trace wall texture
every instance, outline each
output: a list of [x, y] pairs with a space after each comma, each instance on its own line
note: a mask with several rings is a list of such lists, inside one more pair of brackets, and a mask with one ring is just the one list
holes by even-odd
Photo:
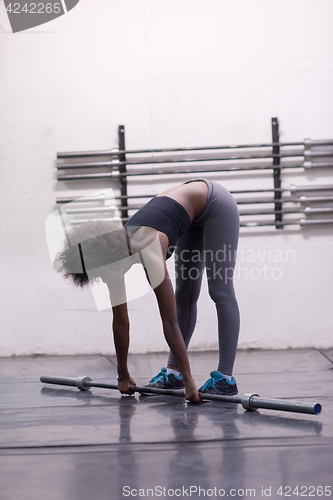
[[[57, 151], [103, 149], [117, 145], [117, 125], [125, 124], [127, 148], [146, 148], [271, 142], [270, 118], [279, 116], [282, 141], [332, 138], [333, 34], [332, 28], [333, 5], [330, 0], [135, 0], [80, 0], [79, 4], [65, 16], [32, 30], [11, 34], [3, 2], [0, 2], [0, 50], [1, 288], [1, 330], [0, 356], [38, 354], [113, 353], [110, 311], [97, 312], [91, 291], [74, 290], [53, 271], [47, 252], [44, 227], [45, 219], [55, 209], [55, 196], [88, 191], [85, 183], [62, 185], [56, 181], [55, 159]], [[333, 347], [332, 291], [333, 287], [332, 226], [300, 230], [294, 227], [286, 232], [242, 230], [235, 284], [241, 310], [242, 324], [239, 346], [260, 348]], [[130, 303], [132, 352], [161, 351], [166, 349], [154, 296], [150, 293]], [[212, 349], [217, 347], [215, 312], [204, 283], [199, 305], [198, 325], [191, 345], [192, 349]], [[255, 173], [241, 176], [232, 173], [213, 177], [231, 189], [272, 187], [272, 173]], [[313, 173], [289, 171], [283, 174], [283, 185], [332, 182], [332, 172], [320, 171]], [[131, 182], [131, 194], [148, 190], [157, 193], [170, 185], [152, 178]], [[104, 188], [106, 183], [92, 183], [88, 189]], [[169, 183], [182, 182], [183, 178], [174, 176]], [[116, 182], [107, 186], [117, 188]]]

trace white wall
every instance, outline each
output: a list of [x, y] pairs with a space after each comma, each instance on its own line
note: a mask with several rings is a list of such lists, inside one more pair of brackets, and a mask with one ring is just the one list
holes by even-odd
[[[125, 123], [127, 148], [147, 148], [271, 142], [270, 118], [279, 116], [282, 141], [332, 138], [333, 36], [332, 25], [333, 5], [330, 0], [136, 0], [82, 0], [71, 12], [47, 24], [25, 32], [12, 34], [2, 1], [0, 5], [1, 277], [1, 356], [32, 354], [112, 353], [111, 312], [97, 312], [91, 292], [72, 289], [51, 268], [45, 241], [44, 224], [46, 217], [55, 209], [55, 197], [71, 190], [73, 186], [56, 182], [55, 158], [57, 151], [103, 149], [117, 145], [117, 126]], [[241, 312], [242, 323], [239, 347], [333, 347], [332, 322], [333, 245], [332, 226], [319, 226], [311, 229], [291, 229], [286, 232], [243, 230], [239, 244], [245, 260], [239, 259], [236, 286]], [[150, 294], [129, 304], [132, 321], [132, 352], [166, 350], [154, 297]], [[199, 307], [199, 321], [191, 348], [208, 349], [217, 347], [215, 312], [204, 285]], [[228, 174], [217, 177], [228, 189], [272, 187], [272, 177], [270, 173]], [[283, 173], [283, 185], [332, 182], [332, 172], [290, 172]], [[169, 185], [152, 178], [148, 189], [157, 193]], [[131, 183], [131, 192], [148, 190], [142, 179]], [[74, 187], [81, 195], [87, 191], [87, 183], [77, 183]], [[274, 262], [277, 248], [282, 251], [284, 262]], [[252, 250], [256, 252], [256, 262], [246, 262]], [[105, 183], [88, 184], [91, 189], [105, 187]]]

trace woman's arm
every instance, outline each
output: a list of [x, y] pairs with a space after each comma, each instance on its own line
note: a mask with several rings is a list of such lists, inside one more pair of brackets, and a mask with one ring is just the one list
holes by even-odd
[[192, 402], [201, 402], [198, 393], [195, 382], [192, 376], [185, 343], [178, 324], [176, 311], [175, 298], [173, 288], [166, 266], [165, 267], [165, 278], [159, 286], [154, 289], [155, 294], [157, 298], [160, 313], [163, 325], [164, 334], [167, 342], [175, 357], [185, 383], [185, 397]]
[[200, 402], [197, 389], [193, 378], [191, 372], [185, 344], [178, 324], [176, 310], [175, 298], [172, 285], [165, 262], [169, 240], [165, 234], [150, 227], [142, 227], [135, 234], [136, 238], [131, 241], [131, 246], [135, 251], [139, 251], [141, 260], [146, 272], [147, 278], [155, 293], [158, 302], [165, 338], [176, 359], [185, 383], [185, 398], [193, 402]]
[[118, 388], [121, 393], [131, 394], [130, 387], [136, 384], [134, 380], [130, 375], [128, 369], [127, 362], [129, 346], [129, 328], [130, 326], [128, 314], [124, 276], [120, 275], [114, 281], [112, 276], [104, 280], [108, 287], [113, 313], [112, 327], [116, 354], [117, 358], [118, 382]]
[[120, 379], [129, 375], [127, 365], [127, 360], [129, 345], [129, 321], [127, 309], [127, 303], [113, 307], [113, 318], [112, 325], [117, 362], [118, 375]]

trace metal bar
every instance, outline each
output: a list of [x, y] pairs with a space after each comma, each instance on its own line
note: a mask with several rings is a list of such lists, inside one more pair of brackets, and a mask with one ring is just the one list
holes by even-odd
[[110, 160], [112, 161], [95, 162], [73, 163], [65, 163], [57, 164], [57, 169], [60, 170], [74, 169], [89, 168], [101, 168], [108, 167], [106, 168], [114, 167], [118, 167], [123, 166], [127, 164], [126, 162], [121, 162], [118, 160]]
[[95, 221], [116, 222], [128, 220], [129, 219], [122, 219], [118, 216], [115, 216], [111, 218], [105, 218], [91, 219], [93, 218], [87, 219], [74, 219], [70, 221], [70, 224], [73, 226], [83, 224], [90, 221]]
[[316, 163], [310, 162], [304, 162], [304, 168], [307, 169], [320, 168], [324, 168], [333, 167], [333, 162], [314, 162]]
[[[304, 227], [308, 225], [320, 225], [333, 224], [333, 219], [312, 219], [314, 220], [306, 219], [296, 219], [292, 220], [287, 218], [284, 222], [284, 226], [289, 225], [299, 225], [302, 227]], [[258, 227], [271, 226], [276, 225], [274, 221], [253, 221], [249, 222], [242, 222], [240, 223], [240, 227]]]
[[105, 156], [113, 156], [117, 157], [121, 153], [129, 153], [126, 151], [120, 151], [119, 148], [110, 148], [112, 149], [102, 150], [91, 150], [85, 151], [63, 152], [59, 152], [57, 153], [57, 157], [58, 159], [69, 158], [92, 157]]
[[322, 146], [333, 145], [333, 140], [330, 139], [326, 140], [317, 140], [305, 139], [304, 145], [307, 147], [316, 146]]
[[[281, 214], [308, 213], [316, 213], [333, 212], [333, 208], [315, 209], [308, 207], [305, 209], [300, 208], [288, 209], [284, 209], [279, 211], [273, 210], [253, 210], [239, 211], [239, 216], [254, 215], [270, 215]], [[107, 208], [100, 210], [96, 208], [94, 209], [88, 209], [72, 211], [66, 213], [77, 214], [87, 214], [89, 213], [94, 214], [98, 213], [115, 211], [115, 207], [107, 207]], [[118, 207], [118, 210], [122, 212], [129, 210], [130, 211], [135, 210], [139, 210], [145, 205], [138, 206], [134, 206], [128, 205], [125, 207]], [[270, 202], [274, 204], [274, 201]]]
[[[240, 222], [240, 227], [245, 227], [243, 228], [250, 227], [252, 228], [255, 227], [276, 226], [275, 221], [271, 220], [273, 221], [254, 221], [244, 222]], [[289, 225], [299, 225], [299, 219], [294, 219], [296, 220], [289, 220], [284, 223], [284, 226]]]
[[[287, 214], [302, 213], [306, 213], [306, 209], [304, 210], [301, 208], [285, 208], [279, 211], [266, 209], [258, 210], [260, 209], [247, 210], [243, 211], [239, 211], [239, 215], [243, 216], [250, 215], [274, 215], [278, 213]], [[137, 210], [141, 209], [144, 205], [138, 206], [134, 206], [128, 205], [127, 209], [131, 211], [133, 210]], [[333, 211], [333, 207], [329, 209], [311, 209], [309, 207], [309, 212], [313, 210], [318, 210], [318, 213], [322, 212], [323, 213], [327, 211]], [[123, 208], [118, 208], [119, 211], [123, 210]], [[273, 200], [269, 203], [274, 203], [274, 200]], [[246, 202], [242, 203], [246, 205]], [[267, 203], [269, 202], [262, 202]], [[251, 202], [248, 203], [251, 204]]]
[[333, 207], [325, 207], [319, 208], [307, 207], [304, 209], [304, 213], [307, 214], [328, 213], [333, 213]]
[[[265, 199], [261, 198], [255, 199], [256, 198], [249, 199], [251, 198], [247, 198], [243, 199], [237, 199], [235, 200], [237, 204], [237, 205], [252, 204], [269, 204], [274, 203], [275, 205], [275, 199]], [[297, 202], [298, 200], [286, 198], [286, 199], [283, 200], [286, 202]]]
[[311, 185], [301, 186], [291, 185], [289, 191], [293, 194], [300, 191], [328, 191], [333, 190], [333, 185]]
[[[78, 202], [92, 202], [105, 201], [105, 198], [106, 199], [104, 195], [94, 197], [94, 196], [87, 198], [89, 197], [84, 197], [84, 199], [83, 200], [80, 196], [79, 198], [75, 198], [61, 197], [56, 199], [56, 203], [59, 204], [67, 204], [73, 202], [73, 201]], [[122, 195], [111, 198], [115, 200], [116, 200], [140, 198], [151, 198], [155, 196], [156, 196], [156, 192], [155, 194], [132, 195], [124, 196]]]
[[[58, 175], [57, 178], [59, 181], [78, 180], [94, 180], [103, 179], [118, 178], [124, 175], [127, 177], [137, 176], [152, 175], [189, 174], [208, 172], [250, 171], [255, 170], [270, 170], [274, 168], [271, 164], [267, 166], [258, 167], [233, 167], [225, 168], [219, 167], [207, 169], [203, 168], [195, 169], [188, 169], [176, 170], [169, 168], [163, 170], [128, 172], [124, 174], [117, 172], [86, 174], [66, 174]], [[292, 166], [282, 166], [279, 168], [303, 168], [303, 165], [294, 165]]]
[[[301, 203], [322, 202], [333, 201], [333, 196], [321, 197], [301, 197], [299, 198], [287, 197], [283, 198], [283, 203]], [[242, 199], [234, 199], [238, 205], [251, 204], [270, 204], [275, 203], [275, 199], [271, 198], [246, 198]], [[122, 210], [127, 208], [130, 209], [141, 209], [144, 205], [135, 206], [127, 205], [123, 206], [125, 207], [117, 208]], [[100, 211], [104, 210], [104, 207], [100, 208], [96, 208], [96, 211]], [[258, 191], [251, 191], [249, 193], [255, 193]], [[92, 210], [87, 208], [86, 211]], [[236, 192], [230, 192], [234, 194]], [[73, 209], [76, 210], [81, 210], [79, 209]]]
[[[239, 215], [242, 216], [264, 215], [289, 214], [303, 213], [307, 213], [306, 211], [300, 208], [296, 208], [292, 209], [284, 209], [280, 211], [264, 210], [253, 210], [239, 211]], [[333, 212], [333, 207], [332, 210]]]
[[[309, 207], [304, 208], [306, 209], [298, 208], [285, 208], [279, 211], [265, 209], [261, 210], [255, 209], [251, 210], [239, 211], [240, 216], [266, 215], [287, 214], [306, 214], [329, 213], [333, 213], [333, 207], [315, 208]], [[96, 208], [72, 211], [66, 213], [77, 214], [77, 215], [84, 214], [93, 214], [107, 212], [114, 212], [116, 207], [109, 207], [105, 209], [100, 210]], [[121, 212], [136, 210], [140, 209], [145, 205], [137, 206], [133, 206], [129, 205], [125, 207], [118, 207], [118, 210]], [[274, 201], [270, 202], [274, 204]], [[75, 219], [73, 222], [76, 223]]]
[[[273, 164], [276, 168], [273, 169], [274, 188], [277, 191], [274, 191], [275, 208], [275, 212], [276, 229], [283, 229], [282, 220], [282, 194], [279, 190], [281, 187], [281, 169], [279, 168], [280, 164], [280, 146], [274, 146], [272, 150], [274, 155], [273, 160]], [[272, 134], [272, 142], [279, 143], [279, 126], [278, 117], [271, 118]]]
[[[119, 155], [119, 172], [121, 176], [120, 179], [120, 190], [123, 197], [121, 201], [122, 208], [128, 204], [127, 199], [127, 180], [126, 153], [124, 152]], [[121, 124], [118, 129], [119, 150], [125, 151], [125, 127]], [[129, 216], [126, 210], [124, 212], [124, 216], [127, 217]]]
[[314, 225], [320, 225], [333, 224], [333, 219], [300, 219], [299, 224], [300, 222], [301, 227], [305, 226]]
[[321, 202], [328, 202], [326, 201], [332, 202], [333, 200], [333, 196], [314, 197], [301, 196], [298, 200], [302, 203]]
[[[299, 208], [283, 209], [283, 213], [286, 214], [302, 213], [307, 214], [329, 213], [333, 213], [333, 207], [323, 207], [319, 208], [307, 207], [303, 208], [305, 209]], [[260, 215], [260, 212], [257, 212], [257, 213], [253, 215]]]
[[233, 190], [229, 192], [232, 194], [242, 194], [261, 193], [268, 193], [277, 191], [286, 192], [290, 192], [290, 189], [284, 188], [286, 189], [278, 188], [272, 188], [268, 189], [263, 189], [245, 190]]
[[[78, 180], [92, 180], [116, 178], [123, 176], [129, 177], [136, 176], [152, 175], [191, 174], [207, 172], [223, 172], [263, 170], [270, 170], [274, 168], [274, 165], [253, 166], [249, 165], [244, 167], [236, 166], [228, 166], [227, 168], [219, 166], [206, 169], [207, 168], [187, 169], [176, 169], [166, 168], [162, 170], [151, 170], [133, 171], [122, 174], [116, 171], [109, 173], [85, 174], [68, 174], [58, 175], [57, 178], [59, 181]], [[307, 166], [303, 165], [281, 165], [278, 167], [282, 169], [307, 168], [314, 168], [319, 166], [310, 162], [309, 161]], [[331, 162], [320, 165], [321, 168], [333, 167], [333, 162]]]
[[[242, 404], [243, 408], [247, 410], [255, 410], [261, 408], [311, 414], [319, 414], [321, 410], [321, 405], [317, 403], [315, 404], [304, 403], [282, 400], [260, 398], [258, 394], [246, 394], [241, 397], [231, 397], [212, 394], [199, 393], [200, 398], [204, 400], [208, 400], [226, 402], [236, 404]], [[90, 377], [80, 377], [76, 379], [70, 378], [60, 377], [40, 376], [40, 382], [60, 385], [75, 386], [81, 390], [89, 390], [91, 387], [118, 390], [118, 386], [113, 384], [107, 384], [92, 381]], [[179, 391], [135, 386], [131, 386], [131, 391], [134, 393], [167, 395], [184, 398], [184, 393]]]
[[[238, 206], [239, 205], [264, 204], [275, 204], [275, 199], [251, 199], [243, 199], [235, 200]], [[273, 215], [276, 213], [300, 213], [304, 212], [304, 209], [300, 207], [301, 208], [282, 208], [278, 211], [274, 209], [266, 212]], [[139, 206], [129, 205], [127, 206], [128, 210], [137, 210], [141, 209], [144, 205], [137, 205]], [[285, 198], [284, 201], [286, 203], [299, 203], [299, 199], [293, 199]], [[253, 212], [254, 215], [259, 215], [258, 209], [254, 209]], [[324, 209], [318, 208], [318, 210], [322, 211]], [[122, 210], [122, 207], [117, 209]], [[239, 211], [240, 215], [243, 214]], [[316, 208], [312, 210], [317, 210]], [[311, 207], [306, 207], [309, 208]]]
[[66, 213], [70, 214], [74, 214], [95, 213], [101, 213], [106, 212], [115, 211], [116, 209], [122, 212], [127, 212], [127, 210], [137, 210], [141, 209], [144, 205], [137, 206], [127, 205], [125, 206], [112, 206], [97, 208], [96, 208], [74, 209], [69, 211], [66, 211]]
[[[271, 215], [280, 214], [305, 213], [320, 213], [331, 212], [333, 211], [333, 207], [316, 208], [308, 207], [304, 208], [297, 207], [293, 208], [286, 208], [279, 210], [272, 210], [264, 209], [259, 211], [258, 209], [248, 210], [239, 212], [239, 215]], [[145, 204], [140, 205], [128, 205], [121, 207], [114, 206], [86, 208], [79, 209], [65, 209], [68, 214], [100, 213], [118, 210], [124, 212], [141, 209]], [[263, 204], [275, 204], [275, 199], [265, 199], [261, 198], [257, 199], [253, 198], [247, 198], [245, 199], [241, 199], [235, 200], [238, 205]], [[313, 201], [312, 198], [306, 197], [302, 197], [298, 199], [290, 198], [285, 198], [282, 200], [286, 203], [304, 203]], [[318, 197], [313, 200], [318, 201], [333, 201], [333, 197]]]
[[204, 151], [226, 149], [234, 149], [257, 148], [280, 146], [280, 147], [293, 146], [303, 146], [307, 147], [316, 146], [328, 146], [333, 145], [333, 139], [321, 140], [304, 139], [303, 142], [268, 143], [256, 144], [233, 145], [215, 146], [192, 147], [182, 148], [162, 148], [148, 149], [126, 150], [122, 150], [114, 149], [77, 152], [61, 152], [57, 153], [57, 158], [70, 158], [96, 156], [117, 156], [122, 153], [127, 154], [160, 153], [198, 151]]
[[[290, 192], [293, 194], [304, 191], [328, 191], [333, 190], [333, 185], [316, 185], [300, 186], [292, 185], [288, 188], [275, 188], [265, 189], [243, 190], [233, 190], [229, 192], [232, 194], [241, 194], [262, 193], [266, 193], [278, 191], [285, 192]], [[84, 199], [79, 198], [75, 198], [61, 197], [56, 199], [56, 204], [65, 204], [70, 203], [74, 201], [79, 202], [94, 202], [103, 201], [106, 199], [102, 194], [98, 196], [85, 197]], [[125, 196], [118, 196], [114, 197], [115, 200], [141, 198], [152, 198], [156, 196], [156, 193], [154, 194], [131, 195]]]
[[303, 155], [305, 159], [319, 158], [324, 157], [329, 157], [333, 155], [333, 150], [327, 151], [311, 151], [305, 150]]
[[[76, 209], [70, 208], [66, 208], [64, 209], [67, 214], [74, 214], [95, 213], [100, 213], [113, 211], [114, 212], [117, 208], [117, 206], [113, 205], [109, 205], [111, 206], [101, 207], [81, 208]], [[127, 210], [127, 206], [126, 208], [121, 208], [121, 210]]]
[[105, 197], [104, 195], [98, 195], [100, 196], [95, 196], [72, 198], [65, 197], [57, 198], [56, 201], [57, 204], [67, 204], [75, 201], [77, 203], [96, 202], [104, 202], [106, 198]]
[[78, 382], [77, 378], [60, 377], [48, 376], [41, 376], [40, 379], [41, 382], [59, 385], [72, 386], [77, 387]]
[[321, 404], [309, 404], [298, 402], [288, 401], [282, 400], [266, 399], [259, 397], [253, 396], [250, 400], [250, 410], [260, 408], [278, 410], [293, 412], [301, 413], [318, 414], [321, 412]]
[[[333, 224], [333, 219], [314, 219], [310, 220], [304, 219], [298, 218], [300, 219], [285, 219], [284, 226], [291, 225], [297, 225], [303, 227], [309, 225]], [[275, 226], [275, 221], [256, 221], [240, 222], [240, 227], [254, 227]], [[71, 225], [77, 225], [85, 223], [91, 220], [116, 221], [120, 221], [124, 223], [128, 221], [131, 218], [125, 218], [113, 217], [115, 218], [92, 219], [88, 219], [71, 221]]]
[[[57, 164], [57, 169], [60, 170], [78, 169], [87, 168], [101, 168], [113, 166], [134, 165], [152, 165], [159, 164], [182, 163], [190, 163], [207, 162], [218, 161], [239, 160], [262, 159], [298, 158], [302, 157], [308, 160], [309, 156], [305, 157], [305, 155], [300, 153], [290, 154], [282, 154], [270, 153], [272, 154], [261, 155], [227, 156], [223, 156], [200, 158], [196, 157], [180, 158], [148, 158], [132, 161], [125, 161], [120, 158], [119, 162], [112, 161], [92, 162], [65, 163]], [[333, 152], [332, 150], [331, 156], [333, 156]]]

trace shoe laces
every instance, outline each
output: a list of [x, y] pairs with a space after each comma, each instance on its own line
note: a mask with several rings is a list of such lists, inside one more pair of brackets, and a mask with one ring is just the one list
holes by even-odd
[[163, 367], [160, 372], [149, 381], [149, 383], [156, 383], [161, 380], [163, 380], [163, 379], [167, 381], [168, 380], [168, 376], [167, 371], [165, 367]]
[[199, 389], [202, 391], [203, 391], [207, 390], [212, 387], [215, 387], [216, 383], [222, 381], [225, 383], [227, 382], [226, 378], [224, 377], [222, 373], [221, 373], [217, 370], [210, 372], [211, 378], [206, 381], [204, 385]]
[[205, 383], [200, 389], [202, 391], [208, 390], [211, 387], [215, 387], [215, 385], [218, 380], [219, 379], [213, 378], [209, 378]]

